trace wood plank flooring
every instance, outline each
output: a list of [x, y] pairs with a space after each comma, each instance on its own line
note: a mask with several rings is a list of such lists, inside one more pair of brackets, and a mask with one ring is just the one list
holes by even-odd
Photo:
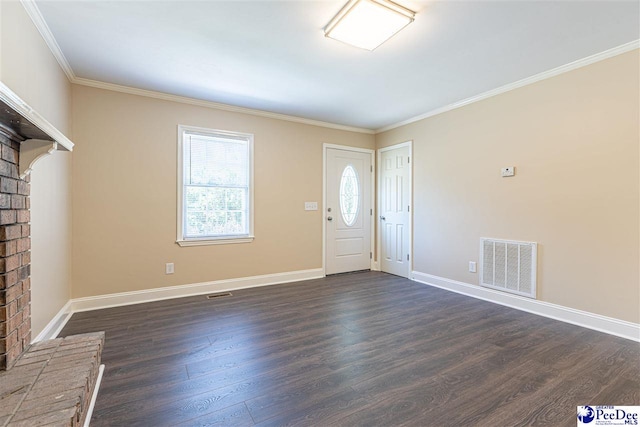
[[107, 334], [103, 358], [106, 368], [91, 426], [530, 426], [576, 426], [576, 405], [640, 405], [640, 347], [638, 343], [452, 293], [379, 272], [359, 272], [309, 281], [235, 291], [231, 297], [212, 299], [199, 296], [73, 314], [60, 336], [104, 330]]

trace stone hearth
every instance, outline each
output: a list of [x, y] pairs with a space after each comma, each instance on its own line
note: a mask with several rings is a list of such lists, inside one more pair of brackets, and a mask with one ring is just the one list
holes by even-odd
[[104, 343], [104, 333], [100, 332], [50, 340], [36, 343], [18, 358], [10, 371], [0, 372], [0, 425], [15, 427], [43, 425], [70, 426], [82, 426], [87, 416], [90, 403], [97, 381], [101, 359], [101, 354]]

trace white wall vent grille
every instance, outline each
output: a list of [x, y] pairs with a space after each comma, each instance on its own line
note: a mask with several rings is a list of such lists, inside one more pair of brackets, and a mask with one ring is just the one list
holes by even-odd
[[481, 238], [480, 251], [480, 284], [483, 286], [536, 299], [537, 243]]

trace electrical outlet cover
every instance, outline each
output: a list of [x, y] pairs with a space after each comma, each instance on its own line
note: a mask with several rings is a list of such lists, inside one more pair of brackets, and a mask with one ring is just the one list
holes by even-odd
[[515, 174], [515, 167], [511, 166], [512, 167], [505, 167], [501, 169], [501, 176], [503, 177], [507, 177], [514, 176]]
[[174, 272], [174, 263], [166, 263], [165, 272], [165, 274], [173, 274]]

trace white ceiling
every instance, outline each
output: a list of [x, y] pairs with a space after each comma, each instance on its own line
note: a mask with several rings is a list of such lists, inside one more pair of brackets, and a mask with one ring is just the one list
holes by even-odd
[[36, 0], [37, 5], [76, 77], [367, 129], [378, 129], [414, 117], [640, 38], [640, 9], [638, 1], [397, 1], [417, 12], [416, 21], [373, 52], [357, 49], [324, 37], [322, 29], [341, 8], [347, 0], [303, 1], [76, 1]]

